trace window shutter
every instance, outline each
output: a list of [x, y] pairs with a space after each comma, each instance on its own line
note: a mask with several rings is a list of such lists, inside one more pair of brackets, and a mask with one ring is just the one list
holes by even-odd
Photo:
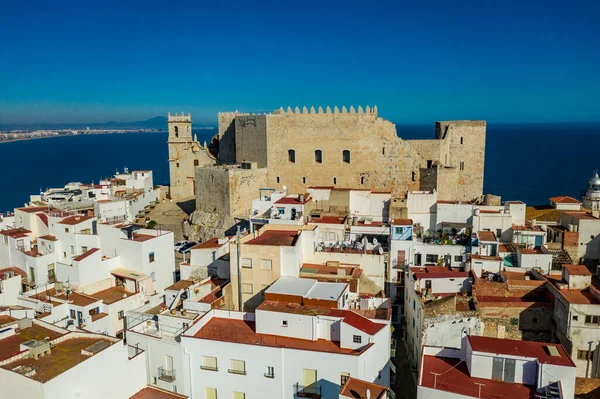
[[217, 390], [214, 388], [205, 388], [205, 395], [206, 399], [217, 399]]
[[241, 392], [233, 392], [233, 399], [245, 399], [245, 393]]
[[212, 369], [217, 369], [217, 358], [215, 357], [203, 356], [202, 359], [202, 366], [203, 368]]
[[231, 362], [231, 367], [232, 371], [241, 373], [245, 373], [245, 361], [232, 359]]

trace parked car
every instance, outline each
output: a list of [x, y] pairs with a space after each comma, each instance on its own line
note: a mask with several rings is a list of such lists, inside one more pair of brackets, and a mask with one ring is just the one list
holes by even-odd
[[183, 254], [186, 254], [190, 252], [191, 248], [197, 244], [196, 242], [188, 242], [179, 249], [179, 252]]
[[181, 247], [189, 243], [188, 242], [187, 240], [183, 240], [175, 243], [174, 248], [175, 251], [180, 251]]

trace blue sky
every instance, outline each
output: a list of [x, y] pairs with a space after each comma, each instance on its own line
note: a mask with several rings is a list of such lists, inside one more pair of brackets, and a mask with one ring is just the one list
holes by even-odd
[[0, 122], [90, 122], [143, 119], [172, 112], [191, 111], [197, 123], [215, 123], [218, 110], [268, 111], [283, 106], [378, 105], [380, 115], [397, 123], [429, 123], [442, 119], [485, 119], [492, 122], [600, 121], [600, 24], [596, 21], [600, 12], [599, 1], [409, 1], [330, 1], [274, 2], [198, 1], [159, 2], [151, 1], [100, 1], [56, 2], [8, 1], [0, 3]]

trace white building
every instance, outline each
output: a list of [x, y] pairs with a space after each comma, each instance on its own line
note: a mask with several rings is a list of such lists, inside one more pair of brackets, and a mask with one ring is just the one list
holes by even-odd
[[186, 280], [194, 278], [203, 278], [209, 276], [216, 276], [220, 278], [229, 278], [230, 274], [229, 247], [230, 237], [216, 237], [198, 244], [191, 248], [188, 261], [180, 263], [180, 267], [181, 279]]
[[108, 397], [118, 399], [128, 399], [146, 385], [145, 370], [145, 353], [121, 344], [120, 340], [106, 336], [81, 332], [71, 332], [37, 320], [21, 319], [12, 319], [4, 326], [0, 335], [0, 384], [3, 398], [51, 399], [59, 399], [81, 397], [93, 399], [104, 399]]
[[575, 365], [562, 345], [474, 336], [464, 337], [462, 348], [456, 349], [440, 347], [424, 346], [419, 374], [417, 399], [458, 398], [524, 398], [540, 397], [562, 399], [573, 399], [575, 391]]

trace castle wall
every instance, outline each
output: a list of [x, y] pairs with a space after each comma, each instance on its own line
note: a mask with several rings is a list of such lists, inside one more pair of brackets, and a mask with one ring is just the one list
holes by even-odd
[[[408, 187], [418, 188], [418, 170], [423, 161], [419, 154], [405, 141], [397, 137], [394, 124], [377, 117], [376, 113], [345, 113], [307, 113], [297, 114], [283, 113], [266, 116], [267, 126], [267, 165], [268, 169], [267, 182], [269, 187], [280, 189], [287, 185], [289, 192], [302, 193], [310, 186], [330, 186], [369, 189], [376, 191], [390, 191], [397, 195], [403, 195]], [[350, 163], [343, 161], [343, 150], [350, 150]], [[290, 162], [288, 158], [288, 150], [295, 150], [295, 162]], [[316, 150], [322, 151], [322, 162], [317, 162], [315, 155]]]
[[219, 145], [218, 162], [222, 164], [234, 164], [236, 159], [235, 132], [235, 117], [239, 114], [236, 112], [218, 113], [218, 127]]
[[268, 148], [267, 135], [267, 115], [243, 115], [235, 118], [235, 146], [237, 162], [257, 162], [259, 168], [267, 167], [267, 152]]

